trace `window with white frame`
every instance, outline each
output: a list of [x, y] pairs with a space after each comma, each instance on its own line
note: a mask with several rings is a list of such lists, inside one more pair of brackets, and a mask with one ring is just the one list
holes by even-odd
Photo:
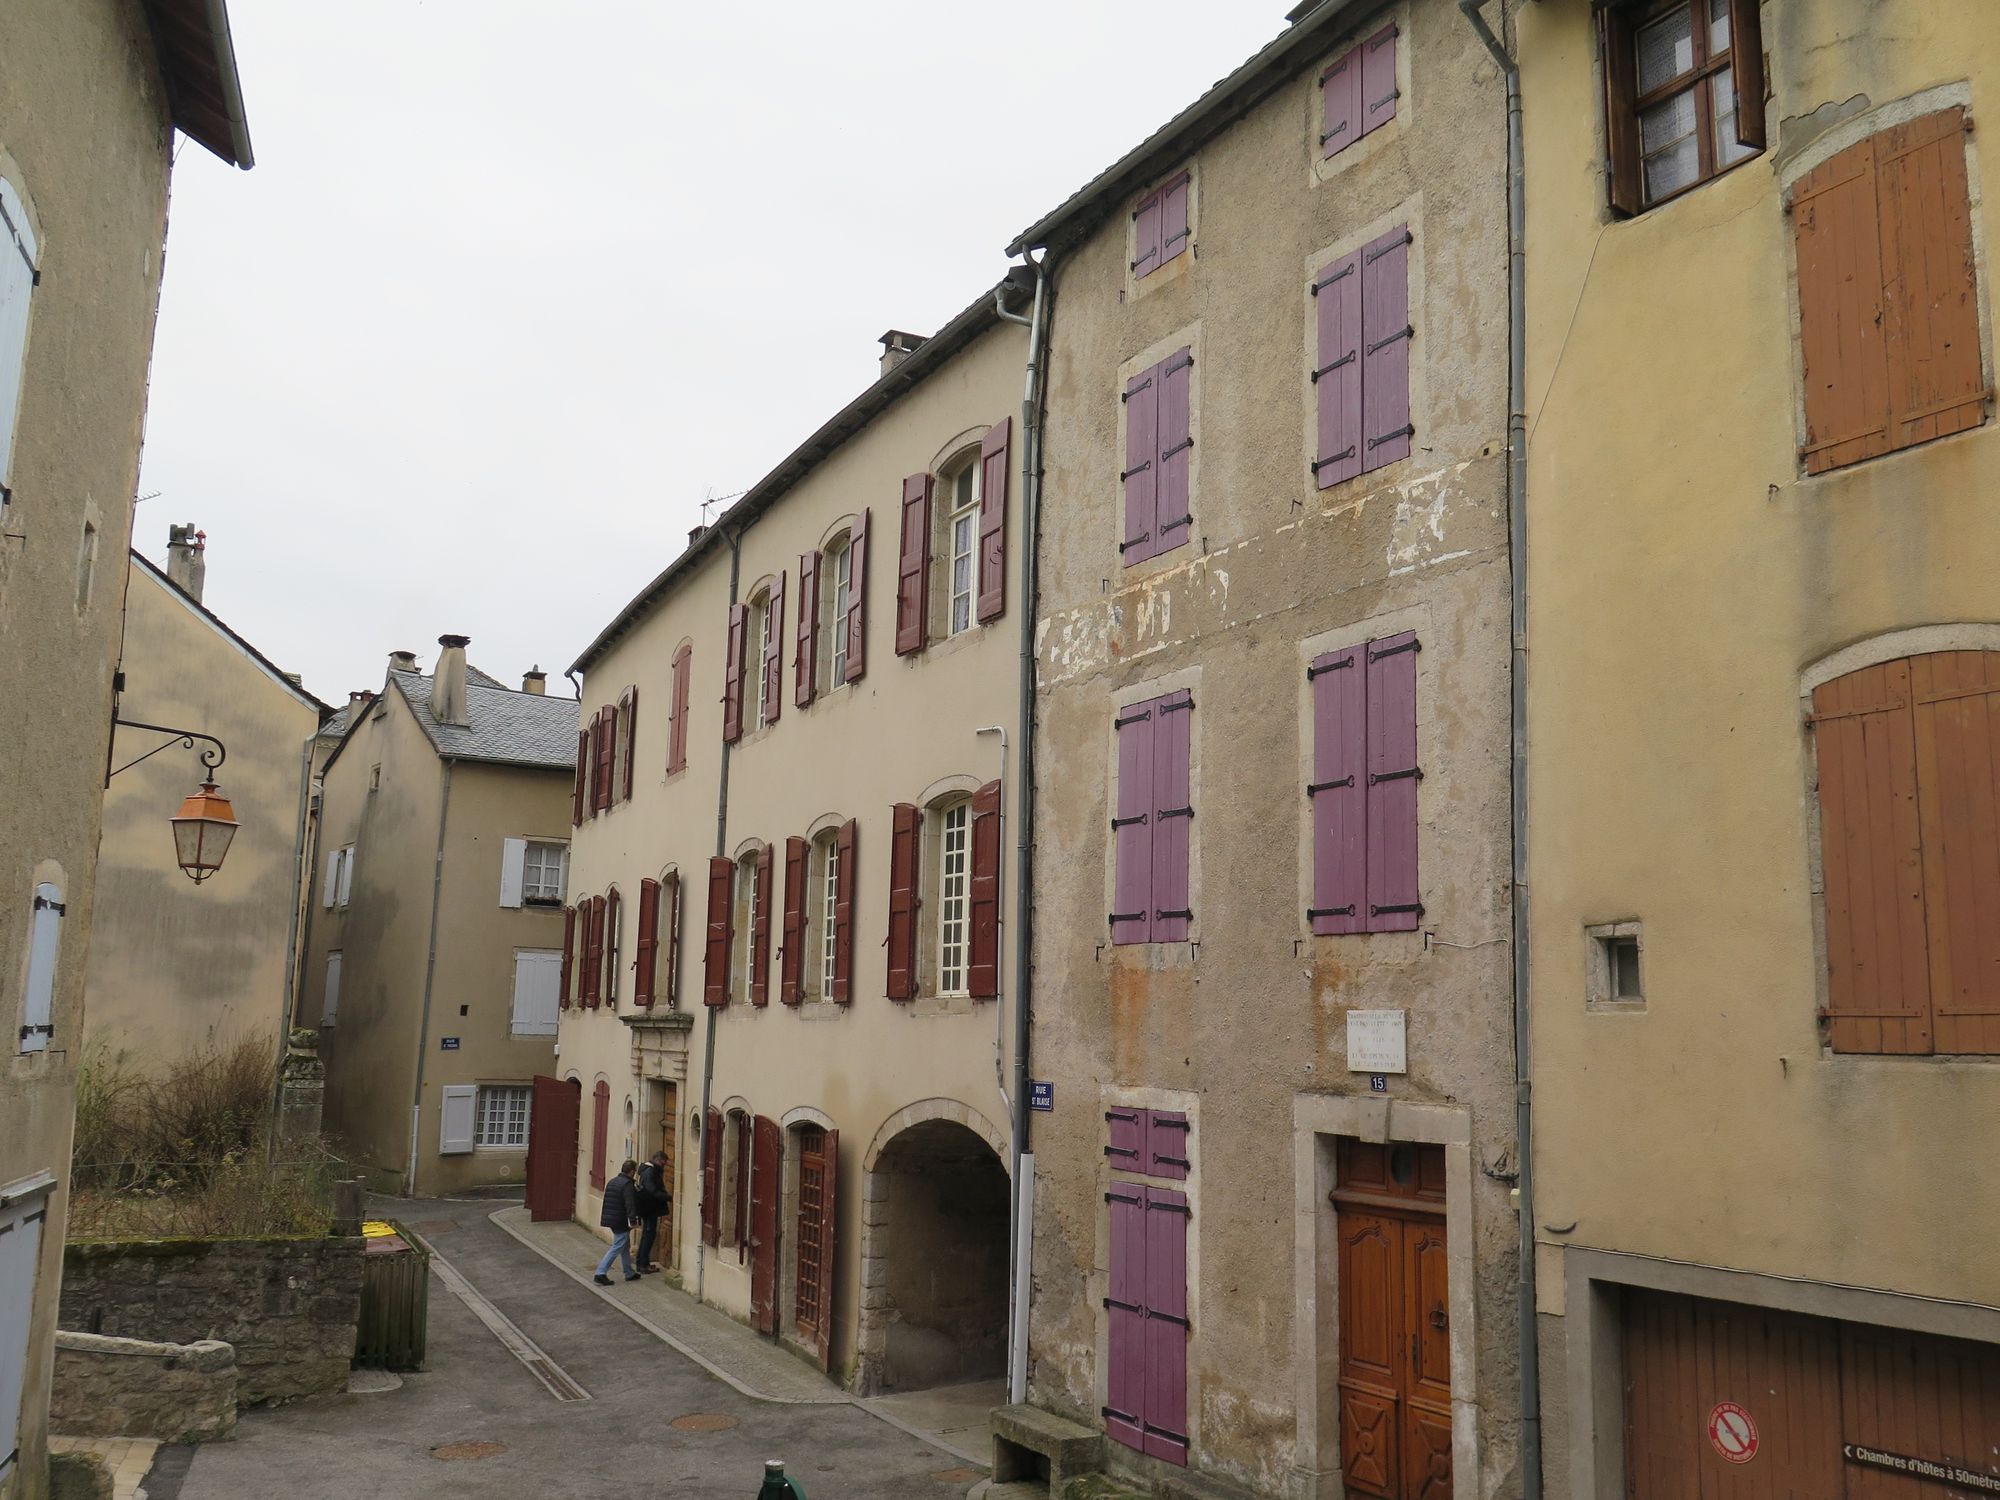
[[943, 478], [943, 554], [947, 561], [947, 592], [944, 635], [955, 635], [969, 629], [974, 622], [974, 608], [977, 590], [977, 559], [981, 477], [979, 455], [975, 450]]
[[349, 844], [336, 851], [337, 868], [335, 886], [338, 908], [345, 909], [350, 905], [353, 871], [355, 859], [355, 845]]
[[733, 998], [749, 997], [753, 977], [756, 931], [760, 915], [758, 896], [758, 851], [752, 848], [737, 860], [734, 894], [734, 952], [732, 956]]
[[822, 998], [833, 997], [836, 966], [836, 929], [835, 918], [841, 878], [837, 830], [828, 830], [816, 840], [820, 877], [816, 883], [816, 920], [813, 924], [817, 937], [817, 993]]
[[477, 1101], [475, 1144], [481, 1147], [521, 1149], [527, 1147], [530, 1103], [530, 1090], [527, 1085], [479, 1085]]
[[622, 924], [622, 898], [614, 886], [606, 895], [604, 944], [605, 966], [603, 990], [603, 1000], [608, 1005], [616, 1006], [622, 971], [620, 931]]
[[967, 959], [969, 918], [969, 857], [970, 801], [958, 801], [947, 806], [941, 813], [939, 849], [939, 895], [937, 992], [941, 995], [962, 995], [968, 993]]
[[523, 899], [530, 904], [560, 905], [565, 897], [568, 845], [560, 842], [539, 842], [530, 840], [526, 845], [523, 869]]
[[820, 632], [826, 669], [821, 691], [830, 691], [844, 682], [847, 663], [848, 633], [846, 627], [852, 587], [852, 559], [849, 536], [844, 533], [830, 543], [824, 555], [821, 590], [822, 612]]
[[748, 727], [761, 728], [771, 721], [770, 693], [776, 685], [765, 665], [770, 656], [773, 633], [779, 626], [769, 592], [761, 593], [752, 600], [749, 637], [753, 645], [746, 658], [745, 670], [754, 680], [755, 713]]

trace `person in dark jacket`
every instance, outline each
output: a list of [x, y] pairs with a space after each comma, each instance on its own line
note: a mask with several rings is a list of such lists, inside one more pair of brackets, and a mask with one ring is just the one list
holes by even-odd
[[664, 1269], [653, 1260], [660, 1218], [671, 1211], [672, 1198], [665, 1181], [666, 1152], [657, 1150], [648, 1162], [641, 1167], [638, 1180], [637, 1195], [642, 1229], [637, 1252], [637, 1258], [641, 1275]]
[[633, 1178], [637, 1163], [628, 1158], [623, 1163], [618, 1174], [606, 1185], [599, 1222], [613, 1233], [611, 1245], [598, 1264], [594, 1278], [596, 1285], [612, 1285], [608, 1273], [614, 1258], [621, 1259], [626, 1282], [638, 1281], [641, 1275], [634, 1267], [631, 1251], [631, 1234], [640, 1224], [638, 1198]]

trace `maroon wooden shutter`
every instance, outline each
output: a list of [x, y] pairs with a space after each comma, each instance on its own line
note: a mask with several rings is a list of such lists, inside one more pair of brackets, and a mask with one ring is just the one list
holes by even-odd
[[1320, 142], [1322, 157], [1331, 157], [1359, 139], [1361, 131], [1361, 89], [1363, 68], [1358, 48], [1351, 48], [1321, 75], [1322, 119]]
[[1153, 902], [1154, 770], [1155, 700], [1125, 708], [1113, 721], [1117, 737], [1119, 774], [1117, 808], [1112, 821], [1115, 866], [1113, 907], [1108, 920], [1113, 944], [1145, 943], [1151, 939]]
[[587, 784], [585, 794], [585, 809], [587, 816], [595, 818], [598, 801], [598, 763], [597, 746], [599, 719], [594, 713], [589, 719], [585, 727], [583, 748], [587, 766]]
[[602, 1189], [607, 1185], [606, 1158], [609, 1109], [609, 1090], [607, 1081], [601, 1079], [596, 1082], [593, 1092], [594, 1117], [593, 1122], [590, 1182], [593, 1188]]
[[691, 646], [684, 644], [676, 652], [672, 666], [672, 705], [667, 769], [670, 774], [685, 770], [691, 671]]
[[917, 806], [898, 802], [893, 809], [888, 928], [886, 941], [887, 957], [886, 993], [890, 999], [910, 999], [916, 994], [917, 916], [919, 902], [917, 890], [920, 816]]
[[595, 808], [599, 811], [609, 810], [615, 795], [614, 771], [617, 742], [617, 707], [607, 703], [599, 711], [595, 746], [597, 766], [595, 784]]
[[809, 846], [804, 838], [790, 835], [787, 839], [783, 884], [783, 919], [780, 964], [780, 998], [784, 1004], [796, 1006], [802, 1002], [805, 948], [806, 911], [806, 888]]
[[732, 933], [731, 911], [733, 864], [726, 856], [714, 856], [709, 863], [709, 871], [704, 959], [704, 1004], [713, 1007], [725, 1006], [729, 998], [729, 961]]
[[1367, 926], [1370, 931], [1415, 930], [1422, 914], [1418, 877], [1418, 784], [1422, 774], [1417, 763], [1416, 664], [1419, 642], [1412, 631], [1371, 642], [1367, 650], [1366, 681]]
[[1361, 45], [1361, 134], [1370, 133], [1395, 117], [1399, 95], [1396, 64], [1398, 27], [1392, 22]]
[[682, 910], [682, 883], [678, 870], [667, 875], [664, 882], [664, 955], [665, 978], [663, 994], [669, 1008], [677, 1008], [679, 997], [679, 953]]
[[614, 886], [602, 900], [603, 930], [603, 947], [605, 955], [605, 969], [602, 995], [606, 1003], [615, 1009], [620, 975], [617, 965], [620, 924], [622, 920], [622, 898]]
[[1606, 6], [1597, 9], [1599, 44], [1603, 63], [1607, 153], [1606, 172], [1607, 196], [1613, 208], [1630, 216], [1644, 209], [1643, 170], [1638, 128], [1635, 22], [1637, 7]]
[[1159, 263], [1164, 264], [1180, 255], [1186, 248], [1190, 235], [1189, 205], [1191, 173], [1183, 172], [1161, 189], [1160, 198], [1161, 250]]
[[1401, 226], [1363, 247], [1361, 276], [1362, 324], [1362, 471], [1367, 472], [1409, 456], [1414, 428], [1410, 423], [1409, 354], [1413, 334], [1408, 297], [1408, 250], [1412, 236]]
[[863, 509], [850, 534], [850, 584], [846, 628], [848, 633], [845, 680], [850, 683], [861, 679], [865, 672], [867, 569], [867, 548], [869, 525], [869, 510]]
[[1192, 822], [1190, 763], [1193, 704], [1191, 694], [1183, 690], [1158, 700], [1154, 713], [1153, 772], [1152, 942], [1185, 941], [1190, 931], [1190, 833]]
[[637, 1007], [650, 1008], [654, 1003], [657, 965], [660, 882], [643, 877], [639, 886], [639, 904], [635, 961], [635, 985], [634, 1002]]
[[1147, 196], [1134, 211], [1134, 257], [1129, 266], [1135, 277], [1144, 277], [1161, 264], [1162, 232], [1162, 194], [1156, 191]]
[[1135, 1450], [1144, 1451], [1146, 1338], [1145, 1321], [1146, 1273], [1146, 1189], [1114, 1179], [1108, 1192], [1109, 1274], [1105, 1305], [1107, 1312], [1107, 1378], [1105, 1415], [1107, 1436]]
[[1306, 789], [1311, 805], [1313, 836], [1312, 898], [1307, 913], [1314, 935], [1337, 935], [1367, 931], [1366, 901], [1367, 793], [1365, 754], [1366, 704], [1364, 647], [1357, 646], [1321, 655], [1308, 666], [1313, 716], [1312, 774]]
[[1133, 1107], [1115, 1106], [1105, 1112], [1108, 1141], [1103, 1151], [1113, 1171], [1141, 1172], [1145, 1170], [1145, 1146], [1147, 1110]]
[[1186, 1180], [1191, 1164], [1189, 1151], [1191, 1127], [1185, 1112], [1150, 1110], [1144, 1112], [1144, 1172], [1148, 1175], [1173, 1180]]
[[702, 1242], [709, 1247], [718, 1247], [720, 1242], [720, 1200], [721, 1158], [723, 1139], [723, 1117], [719, 1108], [711, 1107], [705, 1111], [702, 1139], [702, 1184], [700, 1224]]
[[754, 869], [752, 903], [754, 913], [751, 937], [751, 973], [748, 986], [749, 998], [753, 1005], [762, 1006], [768, 1003], [768, 983], [771, 954], [774, 849], [765, 843], [757, 853]]
[[1766, 78], [1759, 9], [1760, 0], [1729, 0], [1730, 38], [1732, 82], [1736, 97], [1736, 133], [1738, 143], [1753, 150], [1763, 150], [1766, 145]]
[[599, 1006], [604, 950], [604, 901], [602, 897], [591, 897], [587, 902], [587, 932], [582, 982], [582, 1005], [591, 1008]]
[[726, 645], [724, 711], [724, 739], [732, 744], [741, 738], [745, 684], [748, 605], [741, 603], [729, 606]]
[[1160, 365], [1158, 423], [1160, 448], [1153, 555], [1174, 549], [1188, 541], [1191, 526], [1190, 483], [1192, 439], [1191, 432], [1191, 381], [1193, 361], [1191, 350], [1182, 349]]
[[572, 819], [573, 826], [579, 826], [583, 820], [587, 783], [587, 769], [589, 765], [589, 737], [586, 729], [578, 732], [578, 743], [573, 794]]
[[934, 482], [928, 472], [907, 476], [902, 487], [895, 648], [898, 655], [910, 655], [922, 649], [927, 637], [930, 560], [931, 507]]
[[1130, 380], [1123, 396], [1126, 424], [1126, 466], [1120, 475], [1124, 488], [1124, 537], [1119, 546], [1124, 563], [1129, 566], [1152, 556], [1156, 510], [1160, 367], [1156, 365]]
[[769, 622], [762, 666], [764, 677], [764, 723], [776, 723], [781, 715], [783, 692], [782, 675], [786, 585], [785, 575], [779, 573], [772, 584], [766, 602]]
[[1001, 783], [997, 780], [982, 785], [971, 799], [970, 826], [968, 993], [975, 998], [996, 998], [999, 994], [1001, 839]]
[[834, 943], [834, 968], [831, 999], [843, 1003], [850, 1003], [852, 994], [853, 944], [853, 896], [858, 887], [857, 847], [858, 843], [858, 822], [851, 819], [842, 824], [836, 835], [835, 847], [837, 866], [832, 939]]
[[564, 931], [559, 983], [559, 1009], [570, 1008], [575, 963], [576, 921], [576, 910], [572, 905], [564, 908]]
[[1011, 472], [1011, 417], [988, 429], [981, 446], [981, 491], [976, 618], [983, 624], [1004, 615], [1006, 600], [1008, 495]]
[[1362, 297], [1361, 254], [1356, 250], [1324, 267], [1310, 285], [1315, 300], [1316, 362], [1312, 375], [1317, 413], [1317, 458], [1312, 467], [1318, 489], [1328, 488], [1362, 473], [1362, 368], [1361, 353]]
[[802, 553], [799, 560], [800, 587], [797, 608], [795, 640], [795, 704], [802, 708], [809, 706], [815, 697], [819, 634], [820, 587], [820, 553], [816, 550]]
[[1189, 1329], [1187, 1283], [1188, 1201], [1184, 1193], [1160, 1188], [1145, 1188], [1145, 1333], [1144, 1452], [1153, 1457], [1183, 1466], [1187, 1463], [1186, 1370]]
[[628, 689], [625, 700], [625, 739], [626, 757], [622, 789], [622, 797], [628, 801], [633, 797], [635, 777], [639, 690], [636, 684]]
[[751, 1305], [753, 1326], [761, 1333], [777, 1332], [779, 1173], [782, 1139], [781, 1127], [770, 1118], [757, 1115], [752, 1126], [750, 1187]]

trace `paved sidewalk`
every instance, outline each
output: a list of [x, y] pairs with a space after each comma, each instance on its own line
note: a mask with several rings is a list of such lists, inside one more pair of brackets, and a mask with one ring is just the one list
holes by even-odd
[[145, 1492], [141, 1487], [160, 1445], [152, 1439], [119, 1437], [109, 1438], [73, 1437], [50, 1435], [48, 1445], [51, 1453], [83, 1452], [93, 1454], [101, 1459], [113, 1482], [113, 1500], [144, 1500]]

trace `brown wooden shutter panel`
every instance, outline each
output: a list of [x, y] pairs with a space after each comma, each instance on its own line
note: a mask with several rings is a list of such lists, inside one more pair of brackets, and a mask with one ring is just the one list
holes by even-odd
[[1731, 68], [1737, 101], [1736, 130], [1738, 144], [1759, 151], [1766, 148], [1766, 75], [1760, 25], [1760, 0], [1729, 0]]
[[900, 513], [895, 649], [898, 655], [910, 655], [923, 649], [928, 631], [931, 521], [933, 481], [928, 472], [909, 475], [903, 480]]
[[738, 602], [729, 607], [727, 623], [723, 728], [725, 742], [733, 744], [742, 736], [748, 606]]
[[577, 914], [574, 906], [566, 906], [564, 912], [564, 931], [559, 986], [559, 1009], [567, 1009], [571, 1006], [572, 986], [575, 964], [575, 946], [577, 934]]
[[582, 1005], [594, 1009], [599, 1005], [604, 948], [604, 901], [602, 897], [592, 897], [587, 902], [587, 932], [582, 983]]
[[836, 1275], [838, 1236], [839, 1130], [827, 1129], [824, 1134], [820, 1216], [821, 1245], [818, 1263], [819, 1289], [816, 1346], [820, 1367], [826, 1369], [829, 1363], [831, 1335], [835, 1317]]
[[605, 970], [602, 994], [607, 1005], [615, 1010], [620, 976], [617, 965], [620, 954], [618, 945], [622, 919], [622, 897], [614, 886], [602, 901], [603, 911]]
[[700, 1213], [700, 1229], [702, 1242], [710, 1248], [720, 1244], [720, 1221], [719, 1208], [723, 1119], [720, 1109], [712, 1106], [705, 1111], [702, 1141], [702, 1187]]
[[589, 763], [589, 736], [587, 730], [579, 730], [573, 793], [572, 820], [573, 826], [579, 826], [583, 820]]
[[622, 799], [629, 801], [634, 796], [639, 691], [636, 685], [628, 689], [625, 699], [625, 745], [626, 755], [622, 788]]
[[1000, 992], [999, 978], [1001, 845], [1001, 783], [997, 780], [982, 785], [971, 799], [969, 843], [970, 847], [968, 993], [975, 998], [997, 998]]
[[679, 952], [682, 915], [682, 880], [677, 870], [665, 877], [663, 910], [665, 935], [663, 940], [665, 977], [662, 993], [669, 1008], [679, 1008]]
[[672, 709], [667, 770], [671, 774], [685, 769], [691, 674], [691, 646], [683, 645], [675, 654], [672, 670]]
[[988, 430], [981, 444], [982, 475], [979, 532], [977, 618], [982, 624], [1002, 616], [1005, 610], [1007, 573], [1007, 525], [1011, 459], [1011, 416]]
[[1883, 270], [1877, 211], [1876, 142], [1872, 138], [1837, 154], [1801, 178], [1791, 197], [1796, 256], [1806, 436], [1805, 466], [1808, 473], [1818, 473], [1881, 454], [1888, 448], [1888, 371], [1884, 341]]
[[654, 1004], [658, 946], [658, 919], [661, 886], [658, 881], [646, 877], [640, 881], [636, 951], [634, 1004], [640, 1008], [649, 1008]]
[[617, 707], [607, 703], [599, 710], [596, 743], [597, 770], [595, 784], [595, 806], [598, 811], [609, 810], [614, 798], [614, 770], [617, 740]]
[[764, 674], [764, 723], [776, 723], [781, 715], [783, 692], [782, 676], [786, 583], [785, 577], [781, 572], [774, 581], [767, 596], [768, 625], [762, 669]]
[[598, 762], [597, 745], [599, 721], [597, 715], [592, 714], [586, 723], [583, 738], [583, 749], [586, 765], [586, 781], [584, 806], [586, 817], [595, 818], [597, 803]]
[[804, 709], [815, 699], [816, 671], [819, 649], [820, 573], [821, 554], [815, 550], [802, 553], [799, 559], [799, 594], [796, 607], [795, 662], [795, 704]]
[[755, 858], [752, 901], [754, 914], [751, 938], [751, 972], [748, 987], [750, 1002], [762, 1007], [768, 1003], [769, 976], [772, 942], [772, 907], [774, 851], [771, 845], [764, 844]]
[[806, 886], [809, 846], [804, 837], [787, 837], [783, 885], [784, 908], [780, 966], [782, 1003], [798, 1006], [803, 1000], [806, 911]]
[[914, 804], [897, 803], [893, 809], [888, 928], [886, 941], [887, 955], [886, 993], [890, 999], [911, 999], [916, 993], [917, 924], [919, 901], [917, 890], [920, 813]]
[[865, 508], [855, 523], [850, 536], [850, 586], [846, 628], [848, 632], [845, 680], [850, 683], [860, 680], [865, 673], [867, 571], [870, 512]]
[[1638, 130], [1636, 57], [1632, 10], [1608, 6], [1598, 10], [1599, 41], [1605, 84], [1604, 102], [1608, 155], [1606, 175], [1609, 200], [1613, 208], [1628, 215], [1639, 213], [1644, 207], [1641, 151]]
[[857, 862], [858, 822], [852, 818], [841, 825], [836, 836], [835, 850], [838, 863], [834, 907], [834, 968], [831, 999], [848, 1004], [852, 997], [854, 906], [854, 893], [858, 888], [858, 867]]
[[733, 864], [726, 856], [714, 856], [709, 863], [709, 871], [704, 956], [704, 1003], [712, 1008], [727, 1005], [729, 996], [729, 954], [731, 943], [731, 908]]

